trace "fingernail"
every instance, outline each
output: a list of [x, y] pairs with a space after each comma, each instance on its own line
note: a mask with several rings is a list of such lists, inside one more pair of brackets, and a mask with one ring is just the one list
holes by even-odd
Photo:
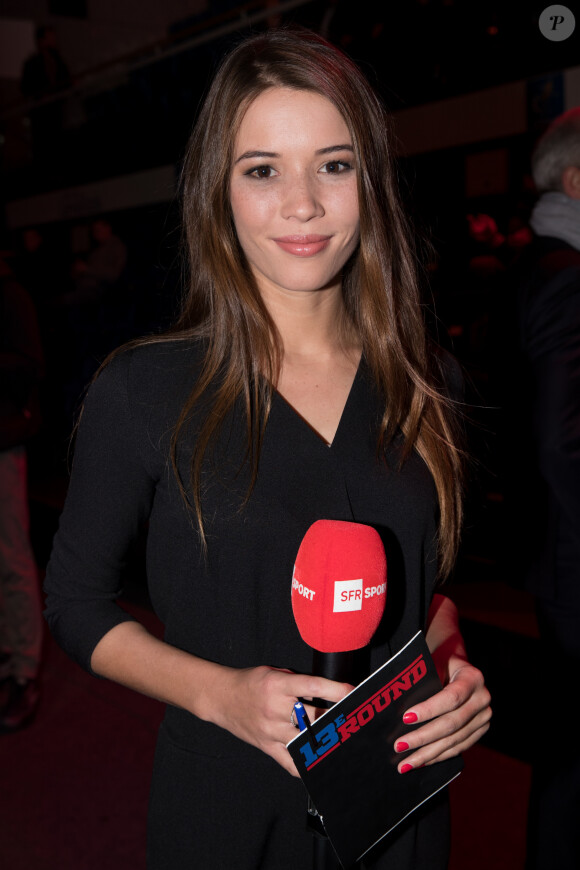
[[417, 714], [413, 712], [408, 712], [403, 715], [403, 719], [404, 723], [409, 724], [411, 724], [417, 722], [418, 718]]
[[400, 773], [404, 774], [412, 770], [413, 770], [413, 765], [412, 765], [408, 763], [404, 763], [400, 768]]
[[403, 741], [398, 741], [395, 745], [395, 751], [399, 753], [405, 751], [409, 749], [409, 744]]

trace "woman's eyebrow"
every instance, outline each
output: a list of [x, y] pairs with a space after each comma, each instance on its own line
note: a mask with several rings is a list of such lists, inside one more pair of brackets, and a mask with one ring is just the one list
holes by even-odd
[[[240, 155], [235, 161], [235, 165], [245, 159], [253, 159], [260, 158], [275, 159], [280, 157], [280, 153], [258, 150], [249, 150]], [[352, 152], [354, 151], [352, 144], [338, 144], [336, 145], [332, 145], [316, 150], [315, 155], [322, 155], [345, 150]]]
[[278, 158], [280, 157], [279, 153], [256, 150], [252, 150], [250, 151], [246, 151], [235, 160], [236, 164], [245, 159], [258, 158]]
[[321, 155], [331, 153], [337, 151], [342, 151], [346, 150], [354, 153], [354, 147], [350, 144], [340, 144], [338, 145], [334, 145], [319, 149], [315, 152], [317, 155]]

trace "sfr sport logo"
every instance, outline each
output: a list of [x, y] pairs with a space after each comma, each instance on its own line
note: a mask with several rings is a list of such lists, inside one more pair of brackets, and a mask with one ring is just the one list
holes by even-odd
[[332, 752], [356, 734], [376, 716], [381, 714], [390, 704], [422, 679], [427, 673], [427, 667], [422, 654], [396, 677], [346, 716], [342, 714], [316, 732], [314, 725], [310, 732], [314, 739], [309, 736], [309, 741], [299, 748], [304, 758], [306, 769], [309, 770], [322, 761]]

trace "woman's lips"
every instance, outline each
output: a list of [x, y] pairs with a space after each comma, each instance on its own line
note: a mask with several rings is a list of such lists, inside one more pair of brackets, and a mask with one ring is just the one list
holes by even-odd
[[285, 251], [296, 256], [303, 257], [310, 257], [322, 251], [329, 243], [331, 236], [315, 235], [309, 235], [303, 236], [293, 235], [272, 239], [276, 244]]

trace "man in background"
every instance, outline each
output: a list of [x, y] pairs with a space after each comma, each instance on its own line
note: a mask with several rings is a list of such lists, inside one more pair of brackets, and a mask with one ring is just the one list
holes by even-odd
[[36, 52], [25, 61], [21, 74], [20, 87], [23, 96], [35, 103], [30, 111], [32, 143], [35, 162], [48, 180], [56, 180], [54, 176], [57, 166], [59, 170], [63, 161], [62, 148], [62, 139], [64, 108], [63, 100], [57, 96], [72, 85], [72, 79], [68, 67], [59, 51], [55, 29], [49, 26], [43, 25], [36, 30]]
[[532, 173], [539, 196], [529, 221], [535, 237], [522, 259], [518, 301], [518, 323], [523, 377], [511, 399], [523, 412], [518, 438], [510, 443], [511, 460], [520, 467], [518, 494], [519, 520], [524, 532], [518, 558], [525, 567], [524, 585], [535, 597], [545, 678], [538, 681], [547, 691], [523, 713], [537, 724], [529, 813], [527, 870], [574, 870], [580, 859], [580, 743], [575, 709], [580, 680], [580, 106], [557, 118], [538, 141], [531, 158]]

